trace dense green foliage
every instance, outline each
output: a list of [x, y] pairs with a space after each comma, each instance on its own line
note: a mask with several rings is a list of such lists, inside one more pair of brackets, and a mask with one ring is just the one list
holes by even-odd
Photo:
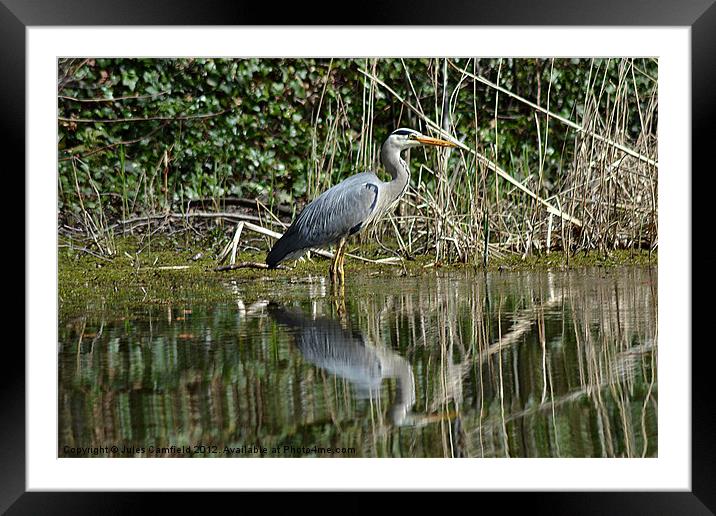
[[[377, 166], [377, 149], [388, 132], [402, 125], [428, 130], [405, 103], [418, 107], [429, 118], [441, 124], [449, 110], [451, 131], [456, 137], [476, 147], [518, 179], [525, 179], [539, 167], [537, 156], [543, 155], [541, 189], [560, 182], [560, 171], [571, 163], [573, 131], [543, 116], [536, 117], [528, 106], [456, 71], [458, 67], [480, 76], [579, 124], [586, 91], [601, 88], [599, 99], [605, 110], [621, 79], [617, 60], [569, 59], [454, 59], [448, 64], [442, 59], [374, 59], [95, 59], [60, 59], [59, 64], [59, 170], [60, 210], [64, 215], [102, 207], [109, 219], [185, 206], [190, 198], [257, 197], [270, 204], [309, 198], [321, 187], [358, 170]], [[626, 87], [636, 89], [640, 100], [627, 108], [625, 125], [634, 138], [642, 131], [639, 111], [644, 111], [657, 76], [656, 60], [636, 59]], [[395, 90], [406, 102], [402, 102], [360, 71], [366, 70]], [[656, 124], [647, 131], [656, 134]]]

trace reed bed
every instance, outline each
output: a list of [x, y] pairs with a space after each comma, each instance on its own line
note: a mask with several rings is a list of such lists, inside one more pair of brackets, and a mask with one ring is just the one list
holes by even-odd
[[[431, 255], [436, 262], [483, 264], [508, 255], [530, 256], [560, 251], [568, 256], [596, 249], [605, 254], [614, 249], [656, 249], [658, 245], [658, 151], [658, 79], [644, 70], [654, 60], [638, 58], [590, 59], [582, 90], [565, 99], [560, 75], [571, 65], [564, 60], [537, 60], [540, 73], [528, 83], [519, 83], [520, 68], [531, 59], [435, 59], [359, 59], [339, 68], [339, 60], [327, 60], [320, 68], [308, 128], [310, 147], [301, 151], [308, 164], [306, 176], [291, 179], [306, 186], [289, 202], [286, 192], [272, 186], [280, 179], [275, 170], [261, 171], [251, 179], [256, 196], [240, 199], [227, 194], [236, 173], [220, 160], [205, 165], [210, 172], [193, 191], [183, 185], [172, 168], [176, 141], [158, 141], [157, 161], [135, 170], [136, 178], [129, 184], [131, 168], [124, 151], [135, 140], [61, 158], [61, 167], [70, 162], [75, 184], [59, 189], [66, 209], [61, 210], [60, 234], [75, 241], [84, 233], [89, 247], [106, 257], [115, 253], [114, 236], [127, 233], [145, 234], [157, 231], [196, 231], [200, 225], [193, 214], [196, 210], [218, 214], [205, 222], [223, 227], [225, 245], [233, 236], [232, 218], [219, 215], [232, 211], [270, 229], [285, 227], [307, 201], [351, 174], [367, 169], [380, 170], [379, 153], [383, 137], [396, 126], [408, 126], [455, 141], [458, 149], [416, 151], [406, 157], [413, 171], [410, 187], [394, 211], [361, 236], [360, 243], [379, 241], [386, 255]], [[116, 192], [107, 191], [91, 163], [101, 153], [115, 153], [122, 181]], [[268, 249], [273, 238], [263, 235], [244, 249]], [[207, 125], [234, 112], [227, 110], [196, 118]], [[115, 218], [108, 214], [107, 205], [116, 205]], [[517, 117], [522, 123], [518, 132], [513, 122]], [[358, 76], [347, 80], [346, 69]]]
[[[460, 150], [443, 152], [437, 158], [418, 165], [415, 182], [394, 214], [366, 238], [391, 238], [405, 255], [432, 253], [437, 261], [485, 264], [490, 255], [501, 256], [507, 253], [518, 253], [523, 256], [561, 251], [568, 256], [579, 251], [646, 248], [655, 249], [658, 243], [657, 234], [657, 83], [654, 79], [645, 91], [638, 91], [634, 59], [610, 60], [592, 63], [588, 84], [579, 103], [582, 119], [571, 120], [550, 111], [550, 91], [543, 106], [530, 101], [499, 85], [499, 66], [496, 84], [478, 73], [476, 59], [460, 67], [444, 58], [440, 72], [433, 75], [434, 97], [430, 106], [403, 97], [368, 69], [363, 71], [369, 84], [376, 83], [399, 101], [422, 128], [461, 143]], [[515, 99], [531, 110], [535, 121], [538, 153], [530, 159], [510, 160], [519, 165], [513, 169], [497, 162], [501, 134], [499, 128], [501, 96]], [[456, 111], [456, 106], [466, 104], [464, 96], [475, 98], [479, 86], [495, 89], [495, 107], [491, 120], [495, 134], [491, 148], [482, 144], [476, 134], [457, 133], [453, 121], [466, 115]], [[563, 141], [562, 158], [571, 157], [570, 162], [561, 164], [548, 185], [544, 161], [552, 139]], [[476, 129], [484, 123], [487, 113], [472, 112]], [[617, 85], [607, 81], [607, 70], [618, 69]], [[639, 125], [635, 135], [629, 113], [638, 112]], [[410, 67], [403, 62], [406, 77], [410, 83]]]

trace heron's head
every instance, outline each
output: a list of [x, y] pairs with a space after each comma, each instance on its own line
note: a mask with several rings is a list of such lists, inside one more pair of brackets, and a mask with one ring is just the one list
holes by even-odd
[[424, 145], [430, 146], [449, 147], [456, 147], [456, 144], [446, 140], [426, 136], [415, 130], [406, 128], [399, 128], [392, 132], [384, 144], [398, 149], [403, 150]]

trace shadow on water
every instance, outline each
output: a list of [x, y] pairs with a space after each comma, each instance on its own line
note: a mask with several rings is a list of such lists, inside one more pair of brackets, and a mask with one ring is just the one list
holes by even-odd
[[[123, 456], [302, 457], [651, 457], [657, 455], [657, 287], [656, 268], [625, 269], [481, 274], [457, 272], [412, 278], [366, 276], [350, 280], [339, 304], [322, 278], [276, 281], [274, 302], [251, 298], [251, 284], [227, 284], [236, 294], [236, 303], [150, 306], [135, 312], [110, 307], [59, 322], [59, 456]], [[77, 449], [119, 445], [119, 449], [87, 453]]]

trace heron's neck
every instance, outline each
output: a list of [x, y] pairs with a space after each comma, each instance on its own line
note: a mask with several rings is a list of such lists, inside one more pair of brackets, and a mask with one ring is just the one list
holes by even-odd
[[381, 150], [381, 160], [386, 170], [391, 176], [392, 180], [386, 184], [386, 198], [389, 204], [398, 199], [404, 192], [407, 186], [410, 177], [410, 173], [407, 165], [400, 155], [400, 150], [393, 147], [389, 147], [384, 145]]
[[387, 378], [392, 377], [397, 379], [397, 390], [395, 400], [391, 407], [393, 422], [396, 426], [407, 424], [411, 421], [411, 411], [416, 402], [415, 383], [414, 375], [410, 364], [402, 357], [392, 352], [387, 356], [382, 356], [381, 363], [382, 377]]

